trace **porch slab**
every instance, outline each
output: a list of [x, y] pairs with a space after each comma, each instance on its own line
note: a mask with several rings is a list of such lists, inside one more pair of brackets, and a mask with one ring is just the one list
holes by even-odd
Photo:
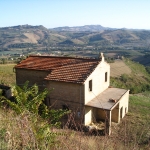
[[84, 105], [89, 106], [102, 109], [108, 110], [112, 110], [118, 103], [121, 99], [126, 93], [127, 92], [129, 91], [125, 89], [115, 88], [108, 88], [93, 99]]

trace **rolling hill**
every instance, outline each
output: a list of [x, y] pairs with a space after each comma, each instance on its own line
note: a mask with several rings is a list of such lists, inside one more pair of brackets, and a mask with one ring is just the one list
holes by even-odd
[[77, 55], [82, 53], [81, 57], [82, 56], [87, 55], [90, 57], [95, 57], [99, 52], [110, 53], [115, 53], [117, 57], [118, 55], [122, 56], [129, 57], [143, 64], [145, 63], [149, 65], [150, 63], [149, 58], [144, 56], [150, 53], [150, 30], [146, 30], [126, 29], [125, 28], [121, 29], [104, 27], [100, 25], [90, 25], [71, 27], [61, 27], [50, 29], [48, 29], [41, 25], [37, 26], [25, 25], [17, 25], [19, 26], [6, 27], [0, 28], [0, 54], [4, 55], [3, 52], [21, 51], [27, 54], [34, 52], [40, 51], [50, 53], [53, 51], [61, 51], [62, 54], [71, 55]]
[[150, 31], [148, 30], [140, 30], [122, 29], [118, 29], [103, 27], [99, 25], [90, 25], [75, 27], [61, 27], [50, 29], [48, 29], [42, 26], [20, 25], [18, 26], [0, 28], [0, 49], [7, 48], [5, 49], [16, 48], [24, 48], [33, 47], [39, 49], [40, 47], [59, 46], [96, 46], [103, 47], [101, 46], [108, 47], [130, 48], [137, 47], [148, 47], [150, 44]]
[[6, 49], [29, 48], [33, 47], [36, 49], [38, 49], [48, 45], [49, 44], [54, 44], [58, 41], [59, 42], [63, 42], [66, 37], [57, 33], [52, 32], [46, 28], [42, 26], [36, 26], [24, 25], [20, 25], [18, 26], [8, 27], [0, 28], [0, 49]]
[[52, 28], [52, 30], [59, 31], [65, 31], [80, 32], [86, 32], [84, 31], [96, 32], [106, 30], [113, 30], [116, 28], [112, 28], [104, 27], [100, 25], [87, 25], [83, 26], [79, 26], [71, 27], [65, 26], [67, 27], [62, 27]]

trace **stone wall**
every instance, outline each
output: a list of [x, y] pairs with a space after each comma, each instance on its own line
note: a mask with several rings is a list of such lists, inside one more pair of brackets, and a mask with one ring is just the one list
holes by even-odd
[[50, 92], [48, 96], [48, 98], [49, 102], [48, 102], [51, 106], [51, 107], [59, 109], [68, 109], [72, 111], [73, 114], [74, 112], [75, 119], [79, 119], [84, 118], [84, 85], [82, 84], [72, 83], [62, 82], [52, 81], [48, 81], [47, 84], [47, 88]]
[[35, 83], [39, 86], [39, 90], [40, 88], [41, 90], [45, 88], [46, 88], [46, 83], [47, 81], [43, 79], [51, 72], [44, 71], [30, 70], [25, 69], [21, 69], [17, 68], [16, 71], [16, 84], [20, 86], [21, 86], [27, 81], [29, 81], [29, 85], [31, 86], [35, 84]]

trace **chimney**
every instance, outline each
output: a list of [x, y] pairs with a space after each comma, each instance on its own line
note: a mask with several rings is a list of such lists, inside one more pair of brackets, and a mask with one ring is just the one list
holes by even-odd
[[102, 61], [104, 61], [104, 56], [102, 52], [100, 55], [101, 62]]

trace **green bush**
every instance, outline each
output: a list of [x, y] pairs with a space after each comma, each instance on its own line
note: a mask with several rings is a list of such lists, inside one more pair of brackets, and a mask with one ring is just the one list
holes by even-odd
[[63, 110], [54, 110], [50, 109], [44, 104], [44, 100], [46, 97], [48, 93], [48, 92], [45, 88], [43, 92], [39, 92], [38, 86], [36, 84], [31, 87], [28, 87], [28, 83], [30, 82], [26, 82], [22, 87], [15, 85], [12, 87], [12, 91], [14, 98], [14, 100], [12, 101], [5, 98], [2, 98], [0, 102], [2, 103], [0, 104], [6, 104], [18, 114], [24, 114], [24, 112], [29, 112], [35, 115], [35, 116], [39, 116], [40, 115], [43, 119], [47, 119], [52, 124], [50, 125], [55, 125], [58, 127], [59, 124], [60, 126], [60, 118], [64, 115], [68, 113], [69, 113], [69, 111]]
[[146, 70], [150, 75], [150, 66], [146, 66]]
[[[16, 85], [12, 87], [12, 92], [14, 96], [14, 100], [13, 101], [9, 100], [2, 96], [0, 98], [0, 105], [6, 113], [11, 112], [13, 120], [13, 122], [8, 122], [9, 126], [4, 128], [6, 130], [0, 130], [0, 133], [1, 138], [6, 138], [2, 136], [1, 135], [6, 135], [8, 132], [11, 136], [13, 134], [13, 140], [12, 137], [9, 137], [9, 141], [15, 140], [18, 143], [15, 143], [15, 149], [22, 149], [22, 147], [26, 149], [50, 149], [53, 144], [57, 142], [56, 136], [57, 138], [57, 133], [54, 132], [50, 129], [53, 127], [60, 127], [61, 121], [60, 123], [60, 118], [64, 115], [68, 113], [68, 111], [62, 110], [58, 110], [48, 109], [48, 107], [43, 102], [48, 92], [46, 89], [42, 92], [39, 92], [38, 87], [37, 85], [33, 85], [32, 87], [28, 87], [28, 82], [27, 82], [22, 86], [24, 87], [20, 87]], [[7, 105], [7, 109], [5, 111], [5, 109]], [[15, 126], [17, 126], [17, 130], [16, 128]], [[13, 132], [15, 131], [16, 133]]]

